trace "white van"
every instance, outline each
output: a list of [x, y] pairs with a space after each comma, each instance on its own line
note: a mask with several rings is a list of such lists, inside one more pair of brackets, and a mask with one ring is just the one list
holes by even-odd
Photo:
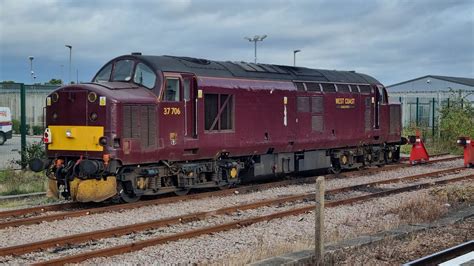
[[0, 107], [0, 145], [3, 145], [6, 140], [12, 138], [12, 127], [11, 112], [9, 108], [7, 107]]

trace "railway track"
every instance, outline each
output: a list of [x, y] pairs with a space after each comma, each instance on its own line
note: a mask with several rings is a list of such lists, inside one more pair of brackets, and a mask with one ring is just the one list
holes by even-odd
[[[231, 189], [180, 196], [168, 197], [132, 203], [116, 205], [109, 205], [89, 208], [92, 205], [72, 202], [66, 203], [19, 209], [0, 212], [0, 217], [3, 221], [0, 224], [0, 229], [25, 225], [35, 224], [45, 222], [108, 212], [139, 208], [140, 207], [165, 204], [182, 201], [199, 199], [216, 196], [226, 196], [238, 193], [247, 193], [277, 187], [305, 183], [310, 183], [314, 182], [314, 177], [293, 179], [261, 184], [245, 186]], [[394, 170], [412, 166], [408, 164], [398, 164], [394, 165], [388, 165], [383, 167], [364, 169], [364, 170], [342, 173], [338, 175], [325, 175], [326, 179], [335, 178], [346, 178], [372, 174], [384, 171]], [[459, 159], [460, 156], [428, 161], [427, 164], [431, 164]], [[52, 211], [60, 211], [59, 214], [43, 215]], [[463, 168], [450, 169], [450, 171], [455, 171]], [[20, 219], [15, 218], [20, 216]]]
[[[223, 215], [239, 211], [260, 208], [265, 206], [305, 200], [310, 200], [314, 199], [314, 193], [306, 193], [241, 205], [223, 208], [211, 211], [195, 213], [174, 217], [107, 229], [68, 236], [15, 246], [0, 249], [0, 256], [15, 255], [19, 255], [28, 253], [53, 247], [57, 247], [91, 241], [103, 238], [113, 237], [161, 227], [174, 224], [186, 223], [192, 221], [202, 220], [208, 217], [218, 215]], [[90, 257], [107, 256], [136, 250], [150, 245], [154, 245], [180, 239], [187, 238], [209, 233], [224, 231], [258, 222], [306, 212], [314, 209], [314, 205], [264, 216], [251, 218], [212, 227], [205, 228], [177, 234], [169, 236], [156, 238], [97, 251], [84, 253], [83, 257], [80, 255], [62, 258], [47, 262], [47, 264], [60, 264], [78, 262]], [[365, 195], [325, 202], [327, 207], [333, 207], [368, 200], [373, 198], [386, 196], [394, 194], [467, 179], [474, 179], [474, 175], [469, 175], [445, 180], [433, 181], [375, 192], [369, 193]], [[466, 168], [454, 168], [431, 173], [404, 177], [333, 189], [326, 192], [326, 196], [334, 195], [349, 191], [354, 191], [383, 184], [406, 182], [428, 177], [432, 177], [464, 170]]]

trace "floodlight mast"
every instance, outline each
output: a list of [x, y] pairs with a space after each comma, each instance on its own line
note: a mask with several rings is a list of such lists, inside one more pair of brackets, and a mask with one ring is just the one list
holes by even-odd
[[249, 37], [244, 37], [244, 39], [248, 40], [250, 42], [254, 42], [254, 62], [257, 63], [257, 43], [258, 41], [262, 41], [268, 36], [266, 35], [261, 35], [263, 36], [255, 35], [253, 38]]
[[30, 74], [32, 79], [32, 83], [33, 85], [36, 77], [34, 73], [33, 66], [33, 64], [34, 56], [29, 56], [28, 58], [30, 61]]
[[301, 50], [299, 49], [293, 51], [294, 66], [295, 68], [296, 64], [296, 53], [301, 52]]
[[72, 82], [71, 77], [71, 73], [72, 57], [72, 45], [67, 45], [66, 43], [65, 47], [68, 48], [69, 48], [69, 83], [72, 83], [71, 80]]

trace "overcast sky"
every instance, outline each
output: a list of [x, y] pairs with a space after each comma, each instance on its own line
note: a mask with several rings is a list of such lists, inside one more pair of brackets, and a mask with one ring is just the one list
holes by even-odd
[[77, 68], [80, 81], [89, 81], [100, 67], [114, 57], [132, 52], [156, 55], [179, 55], [227, 61], [253, 61], [254, 53], [253, 45], [243, 37], [265, 34], [269, 35], [264, 41], [258, 43], [258, 61], [263, 63], [293, 65], [293, 50], [302, 49], [297, 55], [297, 65], [314, 68], [345, 70], [354, 70], [371, 75], [387, 85], [429, 74], [468, 77], [474, 78], [474, 0], [358, 1], [329, 0], [325, 1], [272, 1], [258, 0], [240, 1], [166, 0], [162, 1], [72, 0], [0, 0], [0, 80], [13, 80], [19, 82], [31, 83], [28, 56], [34, 56], [33, 67], [39, 83], [55, 78], [69, 79], [69, 50], [63, 45], [72, 44], [73, 77], [75, 81]]

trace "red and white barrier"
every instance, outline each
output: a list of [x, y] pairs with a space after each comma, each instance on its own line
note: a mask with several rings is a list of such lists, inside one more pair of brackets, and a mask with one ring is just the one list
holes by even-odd
[[461, 137], [457, 140], [457, 144], [464, 147], [464, 166], [467, 167], [474, 167], [474, 141], [472, 140], [468, 137]]
[[424, 163], [429, 161], [429, 157], [428, 153], [420, 136], [419, 132], [417, 132], [416, 136], [409, 136], [409, 143], [412, 144], [412, 149], [410, 153], [410, 157], [409, 160], [411, 165], [417, 164]]

